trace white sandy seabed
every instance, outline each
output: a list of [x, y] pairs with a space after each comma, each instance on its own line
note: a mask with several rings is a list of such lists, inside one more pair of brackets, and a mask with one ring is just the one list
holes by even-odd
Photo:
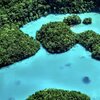
[[[30, 95], [39, 90], [41, 90], [47, 88], [53, 88], [69, 90], [73, 90], [80, 91], [83, 93], [85, 93], [91, 97], [91, 100], [100, 100], [100, 61], [95, 60], [91, 58], [91, 53], [87, 51], [81, 46], [77, 43], [72, 49], [67, 52], [59, 54], [53, 54], [55, 55], [50, 54], [47, 52], [41, 46], [41, 48], [36, 55], [29, 58], [21, 61], [9, 66], [8, 68], [4, 68], [0, 70], [0, 100], [24, 100]], [[53, 15], [51, 14], [46, 17], [42, 17], [36, 21], [33, 21], [25, 25], [21, 28], [20, 28], [23, 32], [28, 34], [33, 37], [35, 37], [36, 33], [36, 31], [40, 29], [42, 25], [51, 22], [58, 21], [62, 21], [64, 17], [68, 16], [70, 14], [62, 15]], [[91, 29], [98, 33], [100, 33], [100, 27], [99, 29], [100, 23], [100, 14], [94, 13], [85, 13], [83, 14], [79, 14], [82, 20], [87, 17], [92, 17], [93, 21], [94, 22], [90, 25], [85, 25], [81, 24], [73, 27], [72, 30], [77, 33], [82, 32], [86, 30], [91, 30]], [[83, 82], [83, 78], [86, 76], [89, 78], [90, 82], [88, 83]]]

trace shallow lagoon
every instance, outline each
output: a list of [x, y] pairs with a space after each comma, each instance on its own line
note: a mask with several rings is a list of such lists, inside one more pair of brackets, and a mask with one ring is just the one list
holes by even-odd
[[[91, 53], [87, 51], [81, 46], [77, 43], [72, 49], [67, 52], [60, 54], [56, 54], [52, 55], [47, 52], [41, 47], [41, 48], [36, 55], [24, 60], [9, 66], [8, 68], [4, 68], [0, 70], [0, 100], [24, 100], [30, 95], [38, 90], [44, 89], [47, 88], [58, 88], [70, 90], [75, 90], [80, 91], [87, 94], [91, 97], [91, 100], [100, 100], [100, 61], [95, 60], [91, 58]], [[21, 29], [23, 32], [28, 34], [31, 36], [35, 37], [36, 31], [40, 29], [42, 25], [47, 23], [51, 21], [62, 21], [64, 17], [69, 15], [70, 14], [62, 15], [52, 15], [52, 14], [45, 17], [43, 17], [37, 20], [38, 21], [33, 21], [23, 26]], [[79, 15], [82, 19], [86, 17], [92, 17], [93, 19], [93, 24], [89, 25], [83, 25], [83, 24], [75, 26], [71, 28], [74, 32], [82, 32], [85, 30], [91, 29], [98, 33], [100, 33], [100, 27], [99, 29], [100, 23], [100, 14], [94, 13], [87, 13], [83, 14], [79, 14]], [[84, 79], [86, 76], [88, 80]]]

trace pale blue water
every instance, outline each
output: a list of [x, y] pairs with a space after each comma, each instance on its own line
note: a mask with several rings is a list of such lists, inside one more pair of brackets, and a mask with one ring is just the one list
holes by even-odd
[[[91, 58], [91, 53], [87, 51], [81, 46], [78, 44], [69, 51], [61, 54], [53, 54], [55, 55], [50, 54], [47, 52], [41, 46], [41, 48], [36, 55], [24, 60], [9, 66], [8, 68], [4, 68], [0, 70], [0, 100], [24, 100], [30, 95], [39, 90], [47, 88], [57, 88], [69, 90], [73, 90], [80, 91], [87, 94], [91, 97], [91, 100], [100, 100], [100, 61], [97, 61]], [[37, 20], [38, 21], [33, 21], [27, 24], [20, 29], [25, 33], [29, 34], [31, 36], [35, 37], [36, 33], [36, 31], [40, 29], [42, 25], [51, 21], [62, 21], [65, 16], [68, 16], [68, 14], [66, 15], [48, 15], [47, 17], [43, 17]], [[85, 30], [92, 29], [97, 32], [100, 33], [100, 27], [99, 29], [100, 23], [100, 14], [92, 13], [89, 13], [85, 14], [81, 14], [79, 15], [82, 19], [86, 17], [92, 17], [93, 19], [93, 24], [89, 25], [83, 25], [83, 24], [75, 26], [71, 29], [75, 32], [81, 32]], [[88, 76], [90, 82], [84, 83], [83, 81], [85, 76]]]

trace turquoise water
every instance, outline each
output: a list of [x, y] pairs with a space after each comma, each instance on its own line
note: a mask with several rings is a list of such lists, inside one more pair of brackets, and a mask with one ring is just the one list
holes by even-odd
[[[47, 52], [41, 46], [41, 48], [36, 55], [29, 58], [21, 61], [9, 66], [8, 68], [4, 68], [0, 70], [0, 100], [24, 100], [30, 95], [39, 90], [47, 88], [54, 88], [70, 90], [75, 90], [80, 91], [87, 94], [91, 97], [91, 100], [100, 100], [100, 61], [97, 61], [91, 58], [91, 53], [87, 51], [81, 46], [77, 43], [72, 49], [67, 52], [60, 54], [56, 54], [52, 55]], [[23, 26], [21, 29], [23, 32], [28, 34], [31, 36], [35, 37], [36, 33], [36, 31], [40, 29], [43, 23], [44, 24], [48, 23], [51, 21], [62, 21], [65, 16], [68, 16], [68, 14], [64, 15], [52, 15], [52, 14], [45, 17], [43, 17], [37, 20], [38, 21], [33, 21]], [[74, 32], [81, 32], [85, 30], [91, 29], [97, 32], [98, 33], [100, 33], [100, 27], [99, 29], [100, 23], [100, 14], [94, 13], [87, 13], [85, 14], [79, 14], [79, 15], [82, 19], [86, 17], [92, 17], [93, 19], [93, 24], [89, 25], [83, 25], [83, 24], [75, 26], [71, 28]], [[91, 82], [85, 82], [83, 81], [84, 77], [88, 77], [90, 81]]]

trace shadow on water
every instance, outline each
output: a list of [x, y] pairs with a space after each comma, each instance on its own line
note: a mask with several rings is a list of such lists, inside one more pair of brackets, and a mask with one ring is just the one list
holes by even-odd
[[11, 98], [8, 98], [8, 100], [17, 100], [13, 97], [9, 97]]
[[89, 77], [88, 76], [84, 76], [82, 79], [83, 83], [87, 84], [91, 83], [91, 81]]

